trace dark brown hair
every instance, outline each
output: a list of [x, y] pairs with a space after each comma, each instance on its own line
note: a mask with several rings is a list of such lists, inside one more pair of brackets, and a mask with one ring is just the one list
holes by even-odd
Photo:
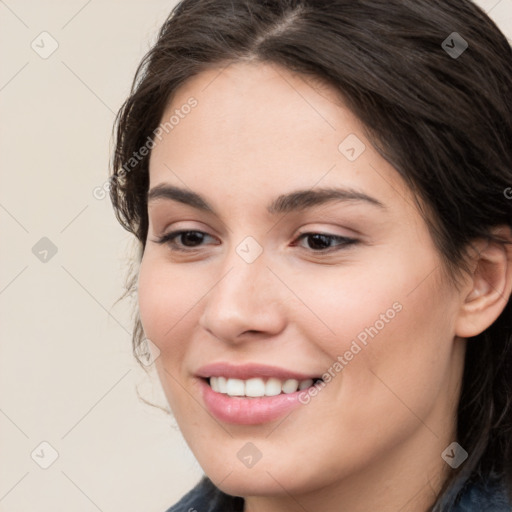
[[[381, 155], [395, 167], [417, 197], [417, 203], [454, 283], [462, 271], [467, 270], [465, 255], [473, 240], [483, 237], [506, 244], [491, 233], [492, 227], [512, 224], [512, 178], [512, 50], [506, 38], [483, 11], [468, 0], [184, 0], [175, 7], [161, 28], [157, 42], [139, 65], [130, 94], [117, 115], [110, 194], [118, 221], [137, 238], [141, 258], [145, 247], [148, 227], [147, 201], [149, 156], [138, 159], [127, 169], [126, 163], [151, 139], [175, 90], [190, 78], [207, 69], [247, 60], [272, 63], [330, 84], [366, 127], [366, 135]], [[438, 511], [455, 501], [464, 484], [492, 474], [499, 476], [512, 496], [512, 307], [508, 296], [506, 308], [494, 324], [468, 342], [458, 414], [458, 441], [470, 456], [459, 469], [453, 471], [433, 509]], [[137, 313], [132, 341], [135, 355], [144, 337]], [[127, 293], [135, 291], [135, 276], [128, 283]], [[465, 41], [467, 48], [458, 55], [448, 50], [455, 47], [463, 50]]]

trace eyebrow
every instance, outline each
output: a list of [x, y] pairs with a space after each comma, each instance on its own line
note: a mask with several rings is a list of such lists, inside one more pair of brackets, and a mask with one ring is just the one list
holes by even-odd
[[[330, 202], [334, 201], [349, 202], [363, 202], [384, 209], [388, 209], [381, 201], [362, 192], [351, 188], [338, 188], [328, 187], [302, 190], [298, 190], [276, 197], [267, 207], [267, 212], [273, 215], [287, 213], [294, 211], [300, 211]], [[178, 187], [164, 184], [160, 184], [148, 191], [147, 198], [148, 204], [154, 201], [163, 199], [176, 201], [190, 206], [205, 212], [218, 215], [214, 208], [200, 195], [192, 191]]]

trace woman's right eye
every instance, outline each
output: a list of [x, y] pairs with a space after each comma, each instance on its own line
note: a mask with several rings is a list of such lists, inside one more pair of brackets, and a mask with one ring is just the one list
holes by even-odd
[[[198, 246], [193, 244], [203, 241], [205, 236], [207, 237], [211, 236], [206, 233], [196, 230], [178, 230], [167, 233], [155, 240], [155, 242], [159, 244], [166, 244], [173, 250], [184, 252], [189, 252], [193, 250]], [[177, 237], [181, 237], [181, 242], [179, 245], [176, 241]], [[182, 247], [189, 247], [187, 249]]]

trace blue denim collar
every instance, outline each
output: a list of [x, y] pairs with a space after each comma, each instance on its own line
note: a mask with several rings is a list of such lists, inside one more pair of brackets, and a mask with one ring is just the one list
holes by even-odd
[[[507, 496], [504, 485], [495, 477], [490, 477], [485, 480], [481, 480], [477, 482], [467, 482], [459, 493], [455, 488], [448, 492], [441, 501], [435, 505], [434, 510], [444, 512], [512, 512], [512, 505]], [[198, 484], [177, 503], [166, 512], [189, 512], [193, 510], [204, 512], [242, 512], [244, 507], [244, 498], [231, 496], [224, 493], [219, 489], [204, 475]]]
[[466, 485], [459, 499], [451, 509], [451, 512], [512, 512], [512, 504], [509, 500], [505, 487], [496, 477], [490, 477], [484, 481], [480, 481]]

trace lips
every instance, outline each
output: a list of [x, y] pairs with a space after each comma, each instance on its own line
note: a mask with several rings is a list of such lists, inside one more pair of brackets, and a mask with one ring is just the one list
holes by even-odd
[[252, 363], [238, 365], [234, 365], [226, 362], [216, 362], [201, 367], [196, 371], [196, 376], [205, 379], [212, 377], [220, 377], [233, 378], [245, 380], [253, 378], [275, 378], [284, 381], [290, 379], [294, 379], [299, 381], [321, 379], [320, 375], [312, 373], [307, 374], [279, 367]]
[[[304, 392], [301, 387], [299, 390], [286, 389], [288, 385], [302, 383], [309, 387], [319, 378], [315, 373], [308, 374], [273, 366], [252, 363], [248, 364], [236, 365], [223, 362], [209, 364], [198, 369], [196, 374], [198, 378], [203, 402], [212, 415], [223, 422], [242, 425], [255, 425], [270, 422], [278, 419], [288, 412], [301, 406], [299, 395]], [[261, 389], [255, 391], [254, 385], [258, 384], [260, 388], [265, 380], [265, 390], [270, 383], [272, 388], [276, 382], [283, 381], [283, 389], [277, 389], [271, 392], [271, 396], [261, 396]], [[227, 381], [226, 394], [219, 388], [219, 381]], [[233, 388], [244, 387], [250, 380], [257, 381], [252, 383], [250, 392], [247, 387], [239, 390]]]

